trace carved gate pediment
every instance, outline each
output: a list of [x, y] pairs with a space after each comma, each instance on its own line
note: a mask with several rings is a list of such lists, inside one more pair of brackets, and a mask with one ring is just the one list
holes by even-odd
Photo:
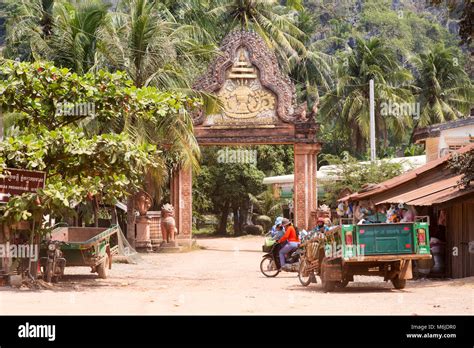
[[[207, 115], [201, 109], [193, 116], [197, 139], [205, 143], [219, 143], [260, 142], [257, 138], [269, 135], [281, 136], [281, 140], [275, 142], [288, 143], [304, 140], [314, 139], [316, 128], [315, 120], [306, 118], [306, 105], [296, 106], [296, 91], [294, 85], [288, 76], [282, 74], [275, 54], [267, 46], [262, 38], [254, 32], [242, 31], [235, 31], [227, 35], [223, 41], [218, 55], [210, 65], [206, 73], [195, 82], [194, 89], [217, 95], [222, 107], [215, 113]], [[228, 137], [228, 142], [222, 139]]]

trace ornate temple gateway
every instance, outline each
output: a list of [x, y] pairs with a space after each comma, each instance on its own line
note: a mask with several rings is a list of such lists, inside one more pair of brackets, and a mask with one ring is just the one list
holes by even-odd
[[[218, 96], [222, 106], [219, 112], [207, 115], [203, 110], [198, 110], [193, 116], [196, 137], [200, 145], [221, 145], [294, 144], [295, 162], [294, 200], [295, 224], [301, 228], [308, 228], [311, 224], [311, 213], [316, 207], [316, 157], [320, 150], [320, 144], [316, 138], [317, 125], [313, 116], [307, 116], [306, 105], [296, 105], [296, 90], [289, 77], [281, 73], [276, 56], [256, 33], [244, 31], [236, 31], [229, 34], [223, 41], [218, 55], [210, 65], [207, 72], [195, 82], [194, 88]], [[183, 168], [174, 174], [172, 181], [172, 204], [176, 209], [177, 228], [179, 232], [178, 239], [184, 242], [191, 239], [192, 219], [192, 173], [190, 169]]]

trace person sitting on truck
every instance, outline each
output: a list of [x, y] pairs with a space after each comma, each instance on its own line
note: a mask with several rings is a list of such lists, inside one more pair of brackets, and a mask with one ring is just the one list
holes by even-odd
[[286, 254], [295, 249], [298, 248], [300, 241], [295, 228], [288, 219], [284, 218], [282, 221], [282, 225], [285, 229], [285, 233], [278, 241], [278, 243], [282, 243], [286, 241], [287, 243], [280, 249], [279, 254], [280, 264], [282, 270], [287, 271], [288, 269], [285, 258]]
[[321, 217], [317, 219], [317, 225], [314, 230], [316, 230], [318, 232], [324, 233], [329, 230], [329, 226], [327, 226], [324, 218]]

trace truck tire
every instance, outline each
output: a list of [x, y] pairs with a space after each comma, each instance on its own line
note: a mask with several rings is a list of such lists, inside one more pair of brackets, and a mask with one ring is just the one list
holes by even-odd
[[396, 278], [391, 279], [391, 281], [395, 289], [404, 289], [406, 285], [406, 279], [401, 279], [397, 276]]
[[104, 279], [106, 279], [108, 275], [109, 259], [108, 255], [107, 254], [105, 258], [97, 267], [97, 271], [99, 278]]
[[336, 285], [337, 288], [344, 288], [348, 285], [349, 281], [349, 280], [346, 279], [340, 282], [337, 282]]
[[332, 280], [328, 280], [327, 274], [328, 270], [327, 266], [328, 262], [324, 258], [321, 264], [321, 273], [320, 275], [322, 286], [324, 292], [331, 292], [335, 290], [337, 283], [340, 283], [340, 281]]
[[337, 281], [332, 281], [324, 280], [323, 278], [321, 279], [323, 291], [326, 292], [331, 292], [335, 290]]

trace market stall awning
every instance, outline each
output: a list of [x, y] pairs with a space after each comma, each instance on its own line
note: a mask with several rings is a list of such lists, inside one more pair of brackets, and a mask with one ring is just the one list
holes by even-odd
[[373, 202], [376, 204], [393, 203], [395, 204], [402, 203], [410, 205], [423, 206], [427, 206], [444, 202], [474, 192], [474, 187], [467, 189], [461, 188], [458, 183], [463, 175], [457, 175], [422, 187], [405, 192], [401, 194]]

